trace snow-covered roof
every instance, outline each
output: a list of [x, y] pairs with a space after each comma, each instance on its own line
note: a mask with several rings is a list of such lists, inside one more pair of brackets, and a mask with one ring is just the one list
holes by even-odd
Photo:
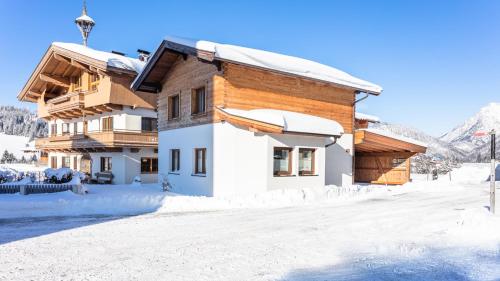
[[376, 116], [362, 113], [358, 112], [355, 112], [355, 119], [368, 121], [371, 122], [380, 122], [380, 118]]
[[52, 46], [58, 47], [99, 61], [105, 62], [108, 66], [127, 70], [134, 71], [139, 74], [143, 69], [146, 63], [137, 59], [128, 57], [116, 54], [92, 49], [83, 45], [73, 43], [53, 42]]
[[379, 135], [391, 138], [410, 143], [420, 146], [425, 147], [429, 146], [428, 145], [428, 144], [417, 140], [399, 135], [386, 131], [378, 129], [372, 128], [368, 128], [364, 129], [358, 129]]
[[302, 133], [323, 135], [332, 136], [338, 136], [342, 135], [344, 131], [342, 126], [336, 121], [315, 116], [295, 112], [271, 109], [263, 109], [245, 110], [229, 108], [218, 108], [222, 111], [230, 115], [237, 116], [243, 118], [257, 121], [282, 127], [284, 132], [295, 133]]
[[[183, 46], [199, 51], [212, 54], [214, 59], [246, 65], [270, 70], [282, 73], [290, 74], [321, 81], [332, 83], [343, 86], [351, 87], [358, 90], [373, 94], [379, 94], [383, 91], [380, 86], [353, 76], [336, 68], [305, 59], [261, 50], [249, 48], [226, 44], [222, 44], [203, 40], [196, 40], [169, 36], [165, 38], [164, 42], [171, 43]], [[156, 52], [161, 52], [162, 44]], [[153, 59], [148, 62], [155, 64]]]
[[89, 16], [85, 14], [83, 15], [82, 15], [74, 20], [77, 21], [86, 21], [94, 23], [96, 22]]

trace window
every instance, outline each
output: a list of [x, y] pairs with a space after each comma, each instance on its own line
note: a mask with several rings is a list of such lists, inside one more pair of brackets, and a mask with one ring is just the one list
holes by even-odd
[[82, 71], [78, 72], [77, 76], [71, 78], [71, 82], [73, 89], [73, 91], [78, 91], [82, 90]]
[[77, 156], [74, 156], [73, 159], [73, 170], [78, 170], [77, 167], [77, 158], [78, 160]]
[[299, 175], [313, 175], [315, 171], [315, 149], [305, 148], [300, 148], [299, 151]]
[[90, 91], [97, 91], [100, 80], [100, 78], [99, 74], [95, 73], [91, 73], [89, 79], [89, 87]]
[[101, 164], [100, 168], [101, 172], [110, 172], [112, 169], [112, 157], [101, 157], [100, 160], [100, 164]]
[[62, 134], [65, 135], [69, 134], [69, 123], [63, 123], [62, 126]]
[[206, 174], [206, 148], [196, 148], [195, 151], [195, 157], [194, 170], [194, 174]]
[[78, 123], [76, 122], [74, 123], [73, 124], [73, 133], [74, 135], [78, 134]]
[[178, 118], [180, 115], [180, 96], [178, 93], [177, 95], [171, 96], [169, 96], [168, 101], [168, 120], [170, 120]]
[[274, 149], [274, 153], [273, 157], [274, 161], [273, 168], [273, 175], [278, 176], [291, 175], [292, 171], [292, 158], [291, 154], [292, 152], [292, 148], [284, 147], [275, 147]]
[[70, 157], [64, 157], [63, 155], [62, 160], [62, 167], [65, 168], [70, 168]]
[[141, 130], [144, 131], [152, 132], [153, 131], [157, 131], [157, 120], [156, 118], [142, 117], [141, 122]]
[[51, 134], [52, 136], [56, 136], [57, 134], [57, 124], [51, 124]]
[[406, 159], [404, 158], [394, 158], [392, 161], [392, 167], [395, 168], [405, 168], [406, 166]]
[[180, 150], [178, 149], [171, 149], [170, 152], [170, 171], [173, 172], [178, 172], [180, 169]]
[[192, 91], [191, 105], [192, 115], [203, 114], [206, 110], [206, 94], [205, 87], [201, 87], [196, 89]]
[[50, 157], [51, 161], [51, 168], [56, 169], [57, 167], [57, 158], [56, 156], [52, 156]]
[[102, 118], [102, 131], [112, 131], [113, 129], [113, 118], [111, 115], [110, 117], [106, 117]]
[[149, 174], [158, 173], [158, 158], [141, 158], [141, 173], [144, 174]]

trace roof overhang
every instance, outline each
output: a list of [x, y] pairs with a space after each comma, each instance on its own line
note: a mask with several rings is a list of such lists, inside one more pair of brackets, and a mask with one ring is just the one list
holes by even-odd
[[343, 133], [343, 127], [336, 121], [315, 116], [299, 113], [287, 111], [268, 109], [242, 110], [238, 109], [222, 108], [217, 107], [216, 111], [220, 119], [229, 122], [229, 123], [247, 128], [251, 131], [264, 133], [285, 134], [292, 134], [323, 137], [340, 137]]
[[374, 131], [367, 129], [361, 129], [355, 131], [355, 148], [356, 152], [370, 153], [405, 152], [414, 154], [421, 153], [425, 153], [427, 148], [425, 144], [419, 142], [411, 139], [393, 135], [382, 132]]

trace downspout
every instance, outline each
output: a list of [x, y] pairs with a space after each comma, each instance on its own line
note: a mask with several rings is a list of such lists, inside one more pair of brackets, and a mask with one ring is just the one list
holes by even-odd
[[336, 144], [336, 143], [339, 137], [340, 139], [340, 136], [333, 136], [334, 139], [332, 143], [325, 145], [325, 148], [329, 148], [328, 147], [333, 145]]

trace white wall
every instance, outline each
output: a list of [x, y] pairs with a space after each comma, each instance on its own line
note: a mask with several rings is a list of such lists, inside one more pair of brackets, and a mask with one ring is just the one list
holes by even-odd
[[267, 184], [267, 172], [273, 166], [268, 166], [267, 157], [268, 135], [256, 134], [245, 129], [241, 129], [234, 126], [228, 122], [214, 124], [214, 196], [221, 196], [235, 194], [251, 194], [265, 191]]
[[48, 165], [50, 168], [51, 162], [51, 157], [55, 156], [56, 158], [57, 156], [57, 167], [55, 168], [61, 168], [62, 166], [62, 157], [70, 157], [70, 167], [68, 168], [73, 169], [74, 167], [74, 156], [77, 156], [77, 170], [81, 169], [80, 168], [80, 162], [82, 155], [78, 153], [72, 153], [54, 152], [49, 152], [48, 155]]
[[352, 184], [353, 170], [353, 155], [354, 151], [353, 146], [353, 134], [345, 134], [340, 138], [338, 139], [335, 145], [329, 146], [326, 150], [326, 185], [332, 185], [343, 186]]
[[[142, 126], [141, 118], [144, 117], [157, 118], [157, 113], [153, 110], [140, 108], [134, 109], [127, 107], [119, 111], [105, 112], [101, 114], [87, 116], [85, 119], [88, 123], [88, 132], [97, 131], [101, 130], [102, 118], [110, 116], [113, 116], [113, 121], [114, 129], [119, 130], [125, 130], [140, 131]], [[74, 134], [74, 127], [73, 123], [77, 123], [77, 133], [83, 133], [83, 118], [75, 118], [73, 119], [58, 119], [49, 121], [49, 129], [51, 124], [57, 124], [57, 131], [59, 135], [62, 133], [62, 123], [70, 123], [69, 129], [71, 134]], [[49, 132], [51, 137], [53, 132]]]
[[[164, 131], [159, 132], [159, 173], [166, 175], [173, 186], [175, 192], [191, 195], [198, 195], [213, 196], [212, 184], [213, 176], [213, 127], [213, 123], [196, 126]], [[194, 148], [207, 148], [206, 176], [193, 176], [194, 156]], [[175, 174], [170, 173], [170, 149], [180, 149], [180, 171]]]
[[101, 171], [101, 157], [111, 157], [112, 165], [112, 172], [114, 176], [113, 181], [114, 184], [131, 184], [135, 176], [140, 176], [143, 183], [150, 183], [157, 182], [157, 174], [141, 174], [140, 165], [141, 157], [157, 157], [152, 148], [142, 148], [136, 153], [131, 152], [129, 148], [124, 148], [122, 152], [113, 152], [91, 153], [90, 154], [92, 161], [92, 176]]

